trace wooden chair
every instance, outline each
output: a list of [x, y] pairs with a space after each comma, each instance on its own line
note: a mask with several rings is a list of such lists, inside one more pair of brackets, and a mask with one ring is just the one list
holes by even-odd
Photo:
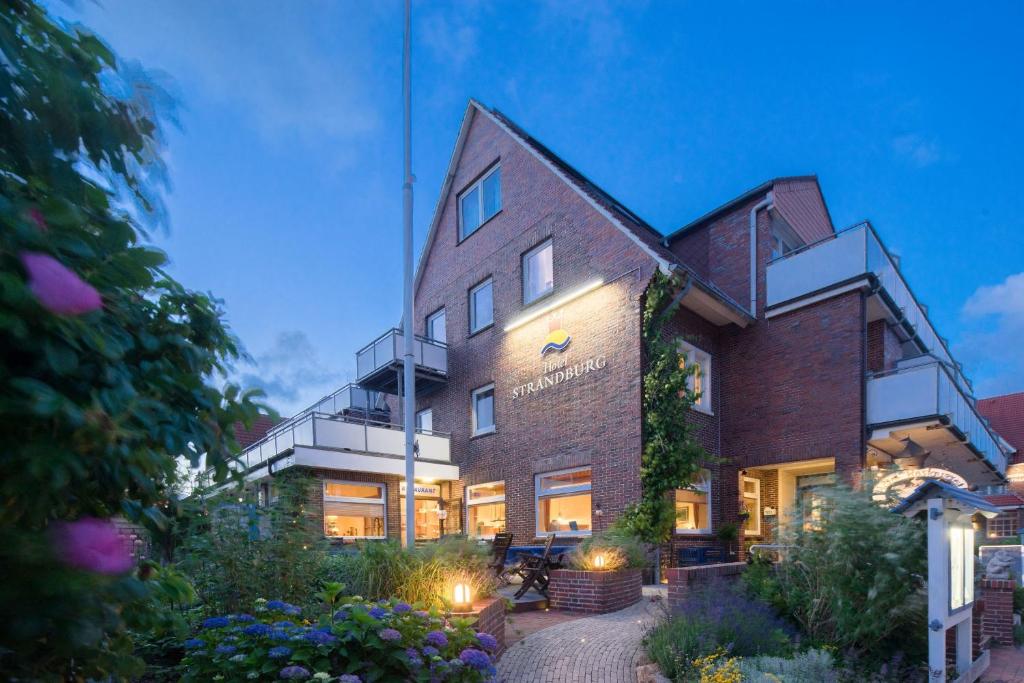
[[513, 534], [509, 532], [496, 533], [492, 542], [492, 557], [487, 567], [494, 572], [495, 576], [502, 585], [506, 585], [509, 581], [505, 565], [507, 558], [508, 552], [512, 542]]
[[550, 558], [551, 550], [555, 541], [555, 535], [551, 534], [548, 538], [541, 556], [530, 555], [522, 559], [518, 566], [512, 572], [522, 577], [522, 584], [514, 597], [519, 600], [531, 587], [546, 597], [550, 578], [550, 570], [562, 567], [561, 556], [554, 561]]

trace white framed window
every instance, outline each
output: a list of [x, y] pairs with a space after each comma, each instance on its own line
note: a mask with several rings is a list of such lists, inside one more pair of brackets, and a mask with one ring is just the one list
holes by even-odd
[[428, 408], [417, 412], [415, 416], [415, 427], [418, 431], [431, 432], [433, 431], [432, 418], [432, 408]]
[[579, 536], [591, 534], [591, 503], [592, 471], [589, 466], [535, 475], [535, 504], [537, 523], [537, 535]]
[[745, 509], [749, 515], [744, 524], [744, 530], [746, 535], [760, 535], [761, 531], [761, 481], [758, 479], [744, 476], [741, 480], [742, 494], [742, 502]]
[[459, 240], [463, 240], [473, 233], [484, 223], [500, 211], [501, 207], [501, 177], [500, 166], [496, 166], [463, 191], [459, 198]]
[[554, 290], [553, 277], [553, 254], [552, 243], [549, 239], [524, 254], [522, 260], [523, 304], [529, 304]]
[[494, 383], [475, 389], [471, 395], [472, 429], [472, 434], [477, 435], [495, 432], [494, 389]]
[[333, 480], [325, 480], [323, 484], [324, 532], [326, 536], [350, 539], [382, 539], [386, 537], [386, 486], [381, 483], [360, 482]]
[[688, 365], [695, 366], [695, 370], [687, 379], [689, 388], [696, 396], [692, 408], [708, 414], [713, 414], [712, 405], [712, 358], [710, 354], [686, 342], [680, 342], [680, 367], [684, 368]]
[[469, 310], [470, 314], [469, 327], [470, 334], [477, 332], [493, 324], [493, 280], [489, 278], [472, 288], [469, 292]]
[[446, 341], [446, 318], [445, 309], [442, 307], [427, 317], [426, 322], [426, 335], [429, 339], [445, 343]]
[[711, 514], [711, 477], [709, 472], [703, 471], [699, 479], [686, 489], [676, 489], [675, 494], [675, 505], [676, 519], [675, 530], [677, 534], [710, 534], [712, 529]]
[[505, 532], [506, 526], [505, 485], [504, 481], [497, 481], [467, 487], [466, 496], [467, 534], [475, 538], [492, 539], [496, 533]]

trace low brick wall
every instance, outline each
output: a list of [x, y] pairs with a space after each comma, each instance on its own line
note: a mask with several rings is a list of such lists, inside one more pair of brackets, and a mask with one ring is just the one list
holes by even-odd
[[1010, 580], [985, 579], [981, 581], [980, 597], [984, 599], [983, 636], [991, 637], [993, 642], [1000, 645], [1013, 646], [1013, 593], [1015, 582]]
[[477, 620], [473, 627], [479, 633], [487, 633], [493, 636], [498, 641], [499, 649], [496, 656], [505, 650], [505, 600], [500, 597], [493, 597], [473, 602], [472, 611], [464, 612], [453, 612], [453, 616], [468, 617], [476, 617]]
[[747, 566], [745, 562], [733, 562], [728, 563], [671, 568], [665, 571], [668, 582], [668, 604], [670, 609], [674, 609], [684, 602], [693, 589], [717, 579], [733, 580], [737, 579]]
[[628, 569], [616, 571], [590, 571], [561, 569], [552, 571], [548, 590], [549, 606], [554, 609], [599, 614], [616, 611], [634, 604], [642, 598], [642, 569]]

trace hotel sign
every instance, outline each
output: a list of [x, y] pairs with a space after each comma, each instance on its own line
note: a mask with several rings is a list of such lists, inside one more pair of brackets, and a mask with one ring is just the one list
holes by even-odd
[[953, 472], [938, 468], [929, 467], [897, 471], [880, 479], [873, 488], [873, 500], [878, 501], [886, 501], [891, 495], [900, 498], [904, 498], [926, 481], [934, 480], [946, 483], [964, 489], [968, 489], [968, 482], [961, 476]]
[[572, 380], [603, 370], [607, 365], [606, 355], [591, 356], [578, 362], [571, 362], [561, 355], [571, 343], [572, 337], [562, 328], [557, 317], [553, 317], [549, 324], [551, 328], [540, 349], [541, 357], [553, 352], [559, 354], [555, 359], [542, 361], [540, 372], [535, 378], [519, 384], [513, 388], [512, 399], [516, 400]]

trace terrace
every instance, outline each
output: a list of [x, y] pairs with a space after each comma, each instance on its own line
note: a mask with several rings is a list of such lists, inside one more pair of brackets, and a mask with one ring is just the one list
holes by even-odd
[[[403, 369], [404, 335], [398, 328], [389, 330], [357, 352], [357, 384], [379, 392], [395, 395], [399, 393], [400, 379]], [[442, 387], [447, 381], [448, 365], [447, 344], [414, 334], [414, 353], [417, 397], [422, 397]]]

